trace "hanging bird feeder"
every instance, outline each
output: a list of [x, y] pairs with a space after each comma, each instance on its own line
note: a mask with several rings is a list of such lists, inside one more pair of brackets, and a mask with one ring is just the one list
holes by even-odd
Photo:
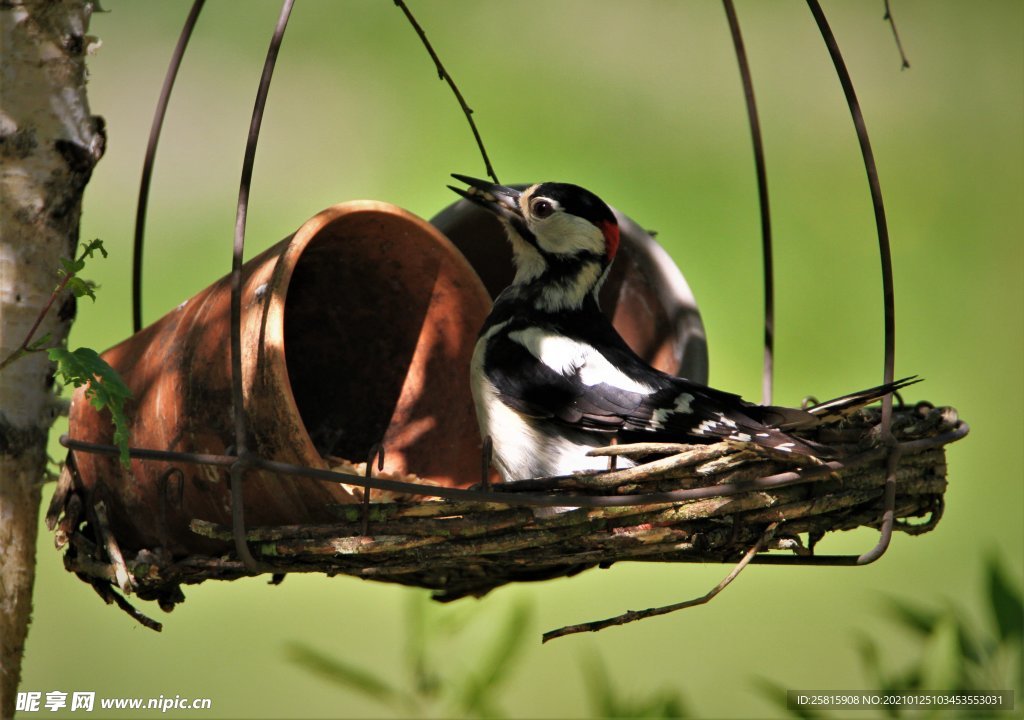
[[[947, 480], [943, 448], [969, 431], [953, 410], [923, 403], [862, 409], [843, 424], [814, 430], [809, 439], [841, 449], [843, 459], [819, 464], [723, 442], [711, 445], [647, 444], [604, 448], [609, 470], [494, 485], [479, 438], [468, 382], [470, 355], [493, 296], [507, 284], [512, 270], [502, 231], [495, 218], [462, 200], [428, 222], [387, 203], [363, 201], [334, 205], [302, 224], [294, 234], [243, 264], [244, 222], [255, 143], [274, 60], [292, 4], [286, 0], [260, 85], [243, 172], [232, 272], [146, 328], [139, 328], [138, 281], [135, 286], [136, 334], [103, 354], [134, 393], [126, 411], [132, 430], [131, 465], [120, 465], [109, 415], [94, 411], [79, 390], [72, 401], [67, 462], [46, 518], [70, 570], [149, 627], [160, 627], [124, 600], [131, 593], [169, 609], [184, 599], [180, 585], [263, 573], [322, 572], [427, 587], [442, 601], [483, 593], [509, 582], [564, 576], [625, 560], [856, 565], [872, 562], [884, 552], [894, 529], [917, 535], [933, 528], [941, 517]], [[640, 356], [663, 371], [707, 382], [707, 349], [700, 315], [685, 280], [662, 248], [631, 219], [618, 215], [623, 244], [600, 299], [616, 328]], [[826, 533], [866, 526], [881, 529], [878, 545], [859, 556], [821, 556], [814, 546]], [[892, 381], [891, 275], [883, 213], [879, 224], [886, 292], [886, 381]], [[760, 147], [756, 115], [734, 12], [725, 0], [749, 98], [756, 147]], [[810, 2], [850, 97], [853, 91], [819, 7]], [[766, 368], [766, 395], [770, 395], [771, 284], [769, 272]], [[555, 631], [549, 637], [627, 622], [630, 616]], [[179, 45], [168, 79], [170, 83], [199, 9], [197, 3]], [[156, 135], [147, 156], [143, 187], [147, 187]], [[861, 122], [857, 125], [867, 161], [871, 157]], [[622, 455], [638, 464], [616, 470]], [[559, 507], [561, 512], [536, 513], [537, 507]], [[430, 49], [442, 77], [452, 81]]]

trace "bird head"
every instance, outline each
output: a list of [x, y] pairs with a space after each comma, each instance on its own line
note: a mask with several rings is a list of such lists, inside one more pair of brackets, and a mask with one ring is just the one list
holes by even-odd
[[580, 305], [589, 296], [596, 296], [619, 247], [619, 227], [614, 213], [601, 199], [588, 190], [573, 184], [549, 182], [534, 184], [522, 191], [509, 187], [462, 175], [452, 175], [469, 187], [465, 190], [450, 186], [456, 193], [495, 214], [503, 223], [512, 246], [516, 274], [512, 287], [535, 286], [539, 291], [538, 300], [543, 309], [554, 310], [571, 309]]

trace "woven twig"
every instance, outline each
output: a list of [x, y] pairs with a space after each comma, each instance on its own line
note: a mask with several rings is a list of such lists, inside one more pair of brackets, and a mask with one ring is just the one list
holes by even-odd
[[[864, 410], [842, 426], [820, 430], [815, 439], [842, 449], [850, 457], [871, 457], [869, 461], [829, 473], [830, 467], [810, 467], [811, 479], [797, 472], [807, 459], [768, 454], [728, 444], [614, 446], [594, 454], [631, 456], [641, 464], [621, 470], [497, 486], [509, 493], [509, 503], [433, 501], [371, 504], [365, 512], [359, 504], [341, 508], [341, 521], [330, 524], [248, 528], [247, 539], [255, 557], [275, 573], [308, 572], [338, 573], [432, 589], [440, 601], [481, 594], [506, 583], [571, 575], [588, 568], [628, 560], [650, 562], [733, 562], [746, 555], [773, 525], [773, 539], [760, 550], [783, 550], [805, 557], [813, 554], [813, 543], [827, 533], [880, 524], [887, 452], [869, 450], [876, 441], [878, 410]], [[897, 410], [891, 428], [904, 450], [897, 470], [896, 529], [916, 535], [932, 529], [940, 518], [947, 481], [943, 444], [967, 431], [953, 410], [925, 405]], [[125, 587], [124, 567], [131, 576], [130, 588], [142, 599], [157, 599], [166, 610], [184, 599], [179, 586], [213, 579], [228, 580], [252, 574], [238, 558], [196, 555], [172, 561], [157, 549], [142, 551], [131, 558], [109, 558], [112, 538], [96, 544], [74, 529], [65, 565], [89, 582]], [[516, 506], [515, 492], [540, 490], [553, 494], [633, 495], [691, 489], [708, 496], [685, 501], [621, 507], [542, 509]], [[191, 530], [207, 538], [231, 541], [232, 528], [195, 519]], [[787, 480], [778, 486], [763, 486], [766, 477]]]

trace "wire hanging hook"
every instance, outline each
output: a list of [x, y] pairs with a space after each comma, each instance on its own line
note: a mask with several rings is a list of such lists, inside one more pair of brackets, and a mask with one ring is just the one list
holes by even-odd
[[[834, 36], [818, 0], [806, 0], [834, 65], [848, 104], [860, 147], [869, 184], [877, 230], [882, 277], [884, 316], [884, 364], [883, 383], [890, 383], [894, 380], [895, 336], [894, 285], [890, 242], [879, 178], [862, 111], [853, 86], [851, 77]], [[895, 496], [895, 461], [890, 457], [890, 471], [886, 486], [884, 516], [889, 521], [883, 523], [879, 540], [874, 548], [858, 557], [857, 564], [867, 564], [879, 558], [885, 552], [891, 538]], [[890, 443], [893, 448], [892, 453], [896, 453], [891, 434], [891, 425], [893, 398], [891, 394], [882, 399], [881, 432], [883, 440]]]

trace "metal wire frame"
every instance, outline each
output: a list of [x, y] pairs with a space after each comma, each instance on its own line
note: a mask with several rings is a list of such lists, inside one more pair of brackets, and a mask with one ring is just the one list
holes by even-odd
[[[892, 383], [895, 377], [895, 326], [894, 285], [891, 250], [880, 182], [862, 111], [853, 86], [852, 80], [834, 35], [817, 0], [806, 0], [831, 58], [844, 92], [855, 128], [867, 175], [876, 225], [881, 266], [884, 316], [884, 362], [883, 383]], [[894, 523], [895, 471], [898, 461], [898, 447], [894, 445], [889, 461], [889, 472], [886, 480], [884, 521], [876, 546], [858, 557], [855, 564], [862, 565], [873, 562], [882, 556], [888, 547]], [[891, 393], [882, 399], [881, 430], [883, 440], [892, 443], [891, 424], [893, 400]]]
[[[954, 430], [935, 437], [899, 443], [891, 438], [892, 396], [883, 399], [882, 434], [889, 445], [804, 470], [786, 472], [747, 482], [650, 494], [605, 496], [510, 492], [488, 489], [466, 489], [435, 487], [365, 476], [357, 476], [267, 460], [250, 452], [247, 446], [247, 423], [243, 403], [240, 339], [240, 294], [246, 217], [256, 146], [273, 71], [294, 0], [284, 0], [267, 54], [256, 97], [246, 145], [236, 215], [231, 274], [231, 337], [232, 393], [235, 436], [235, 455], [218, 455], [131, 448], [130, 457], [228, 467], [231, 478], [232, 528], [237, 553], [247, 568], [256, 573], [269, 570], [254, 559], [246, 543], [242, 483], [246, 470], [256, 468], [284, 475], [335, 482], [420, 495], [521, 505], [599, 507], [654, 504], [732, 495], [802, 483], [846, 468], [886, 457], [888, 463], [882, 526], [877, 546], [859, 556], [771, 556], [757, 559], [778, 564], [862, 565], [878, 560], [888, 547], [894, 526], [895, 472], [900, 455], [940, 446], [965, 436], [970, 428], [962, 421]], [[836, 70], [848, 102], [868, 176], [877, 228], [882, 268], [885, 336], [884, 382], [894, 380], [894, 297], [890, 247], [879, 180], [861, 109], [837, 43], [817, 0], [807, 0]], [[761, 216], [765, 303], [765, 351], [762, 388], [765, 403], [771, 401], [774, 334], [774, 283], [766, 168], [751, 75], [733, 1], [723, 0], [742, 80], [754, 148]], [[141, 260], [146, 202], [155, 151], [170, 93], [187, 43], [204, 0], [195, 0], [172, 59], [154, 118], [140, 190], [133, 269], [133, 320], [137, 331], [141, 324]], [[60, 442], [70, 450], [117, 455], [117, 447], [74, 440], [65, 435]], [[423, 38], [423, 33], [403, 2], [398, 4]]]
[[774, 279], [771, 222], [766, 167], [762, 137], [752, 78], [737, 15], [732, 0], [723, 0], [742, 83], [752, 139], [757, 182], [762, 236], [764, 315], [762, 390], [762, 404], [771, 405], [773, 396], [774, 348]]
[[142, 266], [145, 224], [150, 186], [157, 147], [170, 97], [185, 51], [204, 4], [206, 0], [195, 0], [186, 20], [173, 53], [163, 83], [151, 127], [144, 159], [136, 215], [133, 243], [132, 276], [132, 314], [133, 332], [138, 332], [142, 327], [141, 293], [142, 285]]
[[[247, 466], [277, 474], [361, 486], [369, 489], [456, 500], [543, 507], [558, 507], [570, 505], [580, 507], [616, 507], [685, 502], [713, 497], [725, 497], [805, 483], [847, 469], [856, 467], [888, 457], [891, 453], [889, 447], [876, 447], [838, 460], [830, 461], [804, 469], [786, 471], [752, 480], [662, 492], [627, 495], [598, 495], [570, 493], [560, 494], [521, 492], [516, 488], [527, 483], [509, 483], [494, 485], [489, 489], [443, 487], [363, 475], [357, 475], [270, 460], [251, 454]], [[134, 459], [205, 465], [230, 469], [239, 463], [236, 455], [201, 454], [175, 451], [131, 448], [129, 454]], [[940, 447], [960, 439], [969, 433], [969, 425], [959, 420], [953, 429], [935, 436], [899, 442], [895, 445], [902, 454], [910, 455]], [[118, 446], [81, 441], [62, 434], [60, 444], [69, 450], [116, 456], [121, 452]], [[555, 486], [561, 478], [545, 478], [543, 482]], [[371, 460], [376, 458], [379, 445], [371, 455]]]
[[244, 405], [241, 340], [241, 272], [243, 261], [247, 212], [256, 148], [271, 81], [281, 43], [295, 0], [284, 0], [270, 43], [257, 92], [245, 149], [236, 214], [231, 271], [230, 334], [232, 380], [232, 396], [234, 420], [236, 461], [230, 466], [232, 514], [232, 521], [236, 550], [247, 568], [255, 572], [266, 570], [252, 556], [245, 539], [243, 478], [247, 469], [255, 465], [255, 458], [248, 449], [247, 420]]
[[[829, 53], [843, 89], [855, 128], [868, 179], [876, 223], [881, 263], [884, 317], [884, 356], [883, 383], [890, 383], [894, 380], [895, 338], [894, 286], [890, 243], [878, 173], [863, 116], [850, 76], [833, 33], [817, 0], [806, 0]], [[763, 403], [768, 404], [771, 400], [774, 347], [774, 284], [770, 219], [764, 154], [752, 80], [739, 25], [732, 0], [723, 0], [741, 75], [754, 149], [761, 215], [764, 283], [764, 332]], [[888, 395], [882, 399], [881, 433], [883, 440], [891, 445], [885, 492], [885, 506], [879, 540], [873, 548], [856, 557], [836, 557], [834, 564], [868, 565], [882, 556], [890, 543], [894, 524], [895, 476], [900, 450], [891, 440], [892, 395]]]

